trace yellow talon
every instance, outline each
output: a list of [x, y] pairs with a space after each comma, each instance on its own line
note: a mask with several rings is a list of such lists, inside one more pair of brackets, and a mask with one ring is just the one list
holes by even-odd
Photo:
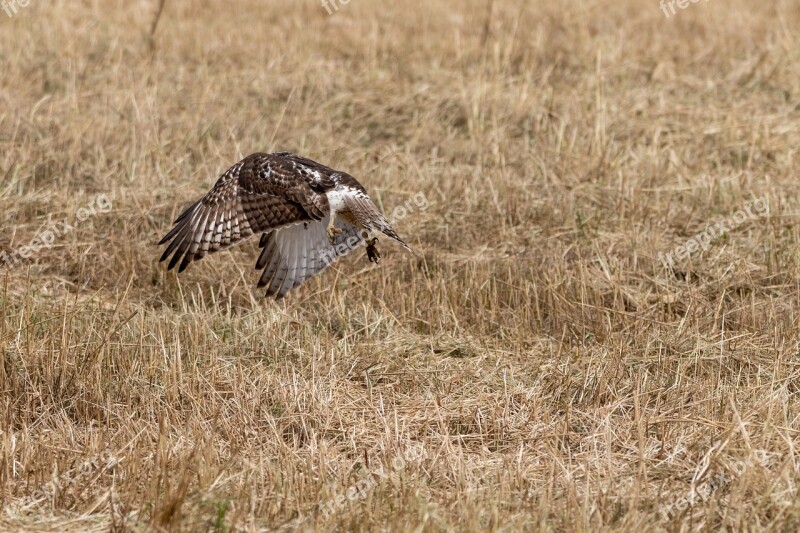
[[327, 231], [328, 235], [330, 244], [332, 245], [335, 243], [335, 239], [338, 234], [342, 233], [343, 229], [333, 226], [328, 226]]

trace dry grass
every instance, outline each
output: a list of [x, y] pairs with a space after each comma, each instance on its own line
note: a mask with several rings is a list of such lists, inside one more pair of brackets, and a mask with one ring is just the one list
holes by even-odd
[[[800, 408], [797, 148], [800, 144], [800, 10], [791, 2], [702, 1], [666, 20], [656, 3], [495, 1], [490, 15], [486, 0], [352, 1], [332, 17], [315, 1], [168, 0], [154, 38], [148, 36], [158, 1], [33, 1], [11, 19], [0, 11], [0, 218], [0, 249], [10, 253], [106, 193], [113, 209], [91, 217], [28, 259], [2, 269], [1, 528], [124, 530], [386, 529], [391, 530], [793, 530], [800, 527], [797, 481]], [[281, 302], [264, 301], [254, 287], [255, 241], [203, 260], [179, 278], [159, 265], [156, 243], [181, 208], [209, 188], [218, 174], [242, 154], [288, 149], [351, 171], [389, 211], [421, 193], [431, 205], [396, 223], [419, 257], [384, 242], [382, 265], [372, 268], [361, 251]], [[668, 270], [658, 258], [760, 196], [769, 200], [769, 216], [753, 217]], [[95, 466], [39, 501], [28, 498], [106, 449], [120, 461], [113, 469]], [[323, 513], [317, 503], [333, 501], [361, 481], [365, 496]], [[688, 505], [665, 509], [721, 475], [726, 480]]]

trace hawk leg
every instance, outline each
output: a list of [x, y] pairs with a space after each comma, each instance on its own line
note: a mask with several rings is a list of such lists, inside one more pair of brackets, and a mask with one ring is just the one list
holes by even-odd
[[377, 264], [380, 262], [381, 256], [379, 251], [376, 245], [378, 241], [378, 237], [375, 237], [370, 240], [365, 241], [366, 245], [366, 249], [369, 261]]
[[335, 244], [335, 239], [338, 234], [342, 233], [342, 228], [337, 227], [333, 225], [333, 221], [327, 228], [327, 232], [330, 244], [333, 245]]

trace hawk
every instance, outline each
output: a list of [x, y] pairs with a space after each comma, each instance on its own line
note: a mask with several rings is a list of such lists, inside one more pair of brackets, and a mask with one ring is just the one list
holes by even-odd
[[377, 237], [369, 239], [371, 232], [378, 231], [392, 238], [411, 251], [370, 198], [365, 188], [351, 175], [289, 152], [252, 154], [235, 164], [222, 175], [208, 193], [187, 208], [176, 220], [173, 227], [158, 244], [167, 246], [159, 261], [169, 260], [168, 270], [177, 266], [180, 274], [190, 263], [245, 239], [256, 233], [261, 233], [259, 245], [261, 249], [255, 268], [263, 271], [257, 284], [258, 288], [267, 287], [266, 296], [280, 298], [364, 242], [370, 261], [377, 263], [381, 257], [376, 247]]

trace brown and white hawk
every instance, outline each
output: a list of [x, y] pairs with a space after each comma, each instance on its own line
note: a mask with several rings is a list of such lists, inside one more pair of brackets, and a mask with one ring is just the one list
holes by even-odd
[[255, 153], [238, 162], [225, 172], [208, 193], [186, 209], [177, 219], [173, 228], [158, 244], [168, 244], [160, 261], [170, 258], [168, 270], [178, 265], [181, 273], [191, 262], [238, 242], [256, 233], [261, 233], [260, 244], [261, 252], [256, 263], [256, 269], [263, 269], [257, 287], [267, 287], [266, 295], [280, 299], [289, 291], [323, 270], [338, 258], [355, 249], [360, 242], [365, 242], [370, 261], [378, 262], [380, 256], [375, 245], [377, 238], [369, 239], [370, 232], [378, 231], [396, 240], [411, 252], [410, 247], [401, 239], [358, 181], [350, 175], [288, 152], [271, 153]]

